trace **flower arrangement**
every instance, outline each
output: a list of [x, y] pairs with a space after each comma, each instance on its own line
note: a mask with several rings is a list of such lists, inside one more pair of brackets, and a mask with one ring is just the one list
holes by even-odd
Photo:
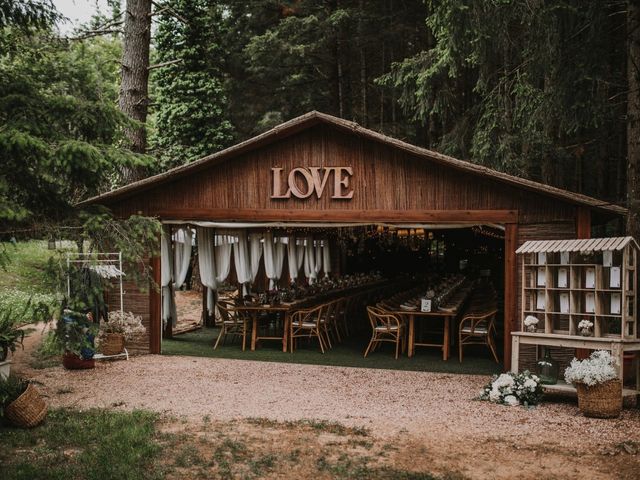
[[617, 363], [616, 359], [607, 351], [601, 350], [597, 350], [592, 353], [588, 359], [583, 360], [573, 359], [570, 365], [565, 371], [565, 381], [568, 383], [581, 383], [588, 386], [592, 386], [605, 383], [618, 377], [616, 369]]
[[540, 320], [536, 317], [531, 315], [527, 315], [529, 316], [525, 317], [524, 324], [527, 329], [527, 331], [531, 332], [535, 332], [537, 330], [537, 326]]
[[578, 329], [583, 336], [591, 336], [594, 323], [588, 319], [584, 319], [580, 321], [578, 325]]
[[117, 311], [109, 313], [108, 320], [101, 322], [100, 327], [101, 333], [116, 333], [124, 335], [125, 339], [129, 340], [136, 335], [144, 333], [146, 330], [142, 323], [142, 318], [133, 314], [132, 312], [126, 312]]
[[521, 405], [528, 406], [536, 405], [539, 401], [543, 392], [539, 377], [530, 373], [529, 371], [525, 371], [519, 374], [509, 373], [504, 373], [500, 375], [494, 375], [491, 382], [484, 387], [479, 398], [485, 400], [509, 406]]

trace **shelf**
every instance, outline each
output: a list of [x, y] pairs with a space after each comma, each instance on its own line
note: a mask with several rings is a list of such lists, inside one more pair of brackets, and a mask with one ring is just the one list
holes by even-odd
[[[565, 382], [561, 380], [558, 380], [558, 383], [553, 385], [542, 385], [545, 392], [552, 393], [562, 393], [577, 394], [576, 388], [572, 385]], [[622, 397], [633, 396], [640, 394], [640, 391], [633, 389], [623, 388]]]

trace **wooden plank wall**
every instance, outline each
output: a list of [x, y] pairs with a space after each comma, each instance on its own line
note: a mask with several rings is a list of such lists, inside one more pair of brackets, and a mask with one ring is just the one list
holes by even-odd
[[[385, 145], [349, 135], [326, 126], [318, 126], [256, 151], [250, 152], [198, 173], [140, 193], [112, 205], [116, 213], [124, 217], [140, 212], [165, 218], [174, 218], [176, 214], [200, 213], [206, 216], [207, 209], [226, 210], [230, 216], [242, 210], [256, 214], [264, 210], [298, 210], [302, 219], [305, 212], [330, 212], [388, 210], [462, 210], [517, 210], [526, 216], [525, 220], [560, 220], [572, 218], [575, 213], [573, 206], [548, 197], [437, 164]], [[354, 172], [351, 181], [354, 194], [351, 200], [330, 199], [333, 185], [328, 185], [325, 194], [319, 199], [313, 195], [307, 199], [271, 199], [271, 167], [281, 167], [286, 172], [299, 166], [351, 166]]]
[[[150, 290], [144, 291], [137, 286], [135, 282], [127, 280], [123, 282], [124, 294], [124, 298], [123, 303], [125, 312], [130, 311], [142, 317], [142, 322], [146, 329], [146, 333], [138, 336], [134, 339], [127, 342], [126, 348], [130, 354], [150, 353], [150, 338], [149, 333], [151, 328], [150, 323]], [[109, 311], [116, 311], [120, 309], [120, 302], [119, 291], [116, 286], [110, 293], [107, 300]]]

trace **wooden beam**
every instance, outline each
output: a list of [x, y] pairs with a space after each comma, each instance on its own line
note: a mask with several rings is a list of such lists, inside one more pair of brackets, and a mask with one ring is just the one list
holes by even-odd
[[509, 223], [505, 225], [505, 237], [504, 256], [505, 260], [504, 283], [504, 354], [503, 367], [507, 372], [512, 364], [512, 347], [511, 332], [516, 330], [517, 308], [517, 259], [516, 254], [518, 235], [518, 227], [517, 223]]
[[161, 264], [159, 255], [150, 259], [150, 265], [152, 269], [152, 277], [155, 285], [150, 285], [149, 296], [149, 311], [150, 315], [149, 332], [149, 349], [150, 353], [155, 354], [161, 353], [161, 296], [160, 292], [161, 272]]
[[291, 209], [241, 209], [177, 208], [146, 212], [147, 214], [157, 216], [164, 220], [221, 221], [233, 221], [330, 222], [420, 222], [463, 223], [475, 224], [480, 223], [517, 223], [518, 215], [517, 210], [351, 210], [345, 209], [323, 210]]

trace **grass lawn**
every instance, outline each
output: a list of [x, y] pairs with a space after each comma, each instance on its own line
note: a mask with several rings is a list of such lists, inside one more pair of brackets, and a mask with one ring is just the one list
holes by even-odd
[[47, 249], [47, 241], [34, 240], [26, 242], [19, 242], [15, 244], [3, 242], [2, 246], [6, 251], [10, 260], [6, 270], [0, 276], [0, 291], [13, 289], [35, 293], [51, 293], [45, 278], [45, 269], [50, 257], [56, 253]]
[[176, 336], [172, 339], [164, 339], [162, 345], [162, 353], [168, 355], [180, 355], [292, 363], [387, 369], [490, 375], [501, 371], [501, 366], [495, 363], [483, 349], [466, 348], [464, 362], [460, 363], [457, 358], [457, 350], [452, 350], [449, 361], [443, 361], [440, 350], [433, 348], [417, 348], [415, 357], [411, 358], [404, 355], [395, 360], [392, 345], [384, 345], [366, 358], [362, 356], [369, 339], [360, 338], [338, 345], [324, 354], [319, 351], [316, 343], [305, 344], [301, 342], [294, 354], [281, 352], [282, 344], [278, 341], [262, 341], [256, 351], [250, 351], [249, 347], [243, 352], [238, 339], [233, 343], [228, 342], [214, 350], [213, 345], [219, 329], [206, 328]]
[[30, 300], [34, 304], [44, 302], [51, 305], [55, 304], [55, 293], [51, 284], [47, 281], [46, 270], [48, 261], [55, 253], [47, 249], [47, 241], [19, 242], [15, 244], [4, 242], [0, 247], [4, 249], [10, 261], [0, 273], [0, 308], [10, 309], [17, 322], [29, 321], [29, 316], [20, 319], [20, 315]]
[[0, 479], [5, 480], [143, 480], [166, 479], [227, 479], [298, 478], [436, 480], [430, 473], [394, 467], [393, 453], [401, 448], [391, 449], [386, 441], [372, 437], [366, 429], [346, 427], [337, 423], [307, 420], [291, 422], [277, 422], [261, 418], [212, 422], [207, 416], [200, 422], [190, 423], [144, 411], [122, 412], [95, 409], [86, 411], [70, 410], [52, 410], [42, 426], [29, 430], [0, 427]]
[[163, 477], [155, 461], [161, 451], [155, 426], [158, 416], [148, 412], [137, 411], [126, 413], [92, 410], [84, 412], [69, 410], [51, 410], [44, 424], [32, 430], [24, 430], [6, 427], [0, 429], [0, 462], [3, 480], [34, 479], [64, 480], [81, 479], [85, 480], [126, 479], [158, 479]]

